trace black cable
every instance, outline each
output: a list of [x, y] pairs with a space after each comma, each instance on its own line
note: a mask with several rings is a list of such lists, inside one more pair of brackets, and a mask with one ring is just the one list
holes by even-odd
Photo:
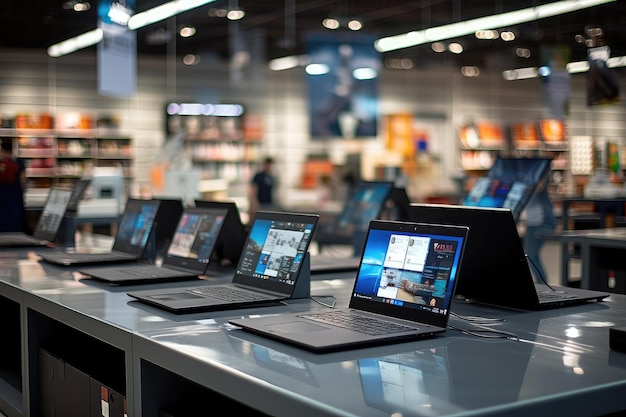
[[537, 273], [537, 274], [546, 286], [552, 290], [552, 291], [556, 291], [547, 281], [537, 266], [533, 261], [528, 255], [529, 254], [525, 254], [525, 256], [532, 266]]

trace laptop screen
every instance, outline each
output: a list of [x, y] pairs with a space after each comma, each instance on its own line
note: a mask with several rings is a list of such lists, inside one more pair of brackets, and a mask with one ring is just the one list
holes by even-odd
[[178, 223], [170, 245], [164, 259], [164, 264], [181, 266], [204, 270], [211, 259], [215, 244], [219, 237], [227, 211], [225, 210], [220, 210], [196, 208], [187, 208], [183, 213]]
[[265, 289], [291, 294], [306, 255], [319, 216], [302, 214], [289, 213], [257, 212], [254, 219], [238, 264], [233, 282], [261, 287]]
[[366, 305], [365, 309], [378, 311], [385, 310], [390, 314], [411, 317], [422, 314], [433, 314], [440, 315], [443, 322], [449, 313], [468, 229], [467, 227], [447, 226], [400, 222], [372, 221], [368, 234], [350, 302], [351, 308]]
[[369, 224], [371, 220], [378, 218], [384, 207], [385, 203], [389, 197], [394, 185], [392, 182], [361, 182], [352, 194], [337, 219], [335, 232], [341, 235], [351, 235], [355, 232], [366, 232]]
[[128, 199], [114, 242], [113, 249], [141, 255], [146, 246], [153, 227], [160, 202], [155, 200]]
[[505, 208], [511, 210], [515, 219], [519, 219], [520, 215], [535, 191], [538, 185], [550, 174], [551, 158], [506, 158], [498, 157], [486, 175], [477, 180], [463, 201], [463, 205], [472, 206], [498, 208]]
[[40, 215], [34, 235], [39, 238], [50, 240], [54, 240], [65, 214], [72, 192], [71, 190], [56, 188], [51, 188], [49, 195], [41, 215]]

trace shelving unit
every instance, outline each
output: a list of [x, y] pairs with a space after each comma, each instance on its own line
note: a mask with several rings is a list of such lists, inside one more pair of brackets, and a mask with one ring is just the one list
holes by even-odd
[[29, 188], [48, 188], [55, 185], [66, 184], [71, 184], [82, 176], [90, 174], [95, 167], [120, 167], [126, 179], [133, 179], [133, 156], [132, 139], [127, 135], [123, 134], [115, 129], [59, 129], [1, 128], [0, 133], [0, 138], [15, 138], [14, 147], [14, 154], [25, 162], [27, 179]]
[[[199, 114], [186, 114], [183, 108], [187, 105], [175, 104], [168, 105], [167, 122], [167, 138], [182, 134], [183, 138], [185, 153], [192, 163], [193, 168], [200, 171], [201, 180], [216, 179], [224, 179], [231, 184], [240, 183], [246, 183], [254, 173], [255, 165], [262, 158], [263, 132], [254, 116], [246, 115], [241, 105], [234, 104], [228, 105], [210, 105], [194, 104], [190, 106], [203, 107], [204, 111]], [[171, 109], [181, 109], [180, 113], [170, 112]]]

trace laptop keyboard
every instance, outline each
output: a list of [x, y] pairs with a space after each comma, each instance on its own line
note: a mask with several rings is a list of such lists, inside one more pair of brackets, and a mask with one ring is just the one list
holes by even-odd
[[542, 291], [538, 292], [538, 297], [540, 301], [544, 301], [563, 300], [575, 298], [575, 295], [570, 294], [557, 291]]
[[352, 314], [346, 311], [326, 311], [328, 312], [305, 314], [300, 317], [319, 322], [344, 328], [373, 336], [415, 330], [415, 328], [383, 320]]
[[262, 300], [267, 298], [267, 296], [263, 294], [259, 294], [249, 291], [239, 290], [230, 286], [210, 285], [212, 286], [205, 286], [193, 288], [189, 288], [188, 291], [195, 294], [211, 297], [221, 300], [231, 302], [252, 301]]

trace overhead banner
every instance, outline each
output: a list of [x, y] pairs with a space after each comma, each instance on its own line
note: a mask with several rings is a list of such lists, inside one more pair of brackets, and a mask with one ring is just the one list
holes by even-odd
[[128, 29], [127, 24], [128, 20], [133, 13], [135, 0], [118, 1], [106, 0], [101, 0], [98, 9], [98, 27], [103, 31], [103, 39], [98, 45], [98, 86], [100, 94], [109, 96], [130, 97], [135, 93], [136, 85], [136, 32]]
[[375, 36], [339, 36], [311, 35], [308, 41], [308, 53], [310, 64], [307, 68], [307, 78], [309, 101], [310, 127], [312, 139], [321, 138], [338, 137], [346, 139], [364, 137], [373, 137], [377, 136], [378, 116], [378, 79], [381, 63], [380, 55], [373, 47]]
[[543, 100], [551, 118], [563, 119], [569, 114], [570, 108], [571, 76], [565, 65], [570, 61], [571, 50], [565, 46], [546, 46], [542, 48], [542, 64], [544, 68], [548, 68], [547, 75], [542, 78], [543, 84]]

